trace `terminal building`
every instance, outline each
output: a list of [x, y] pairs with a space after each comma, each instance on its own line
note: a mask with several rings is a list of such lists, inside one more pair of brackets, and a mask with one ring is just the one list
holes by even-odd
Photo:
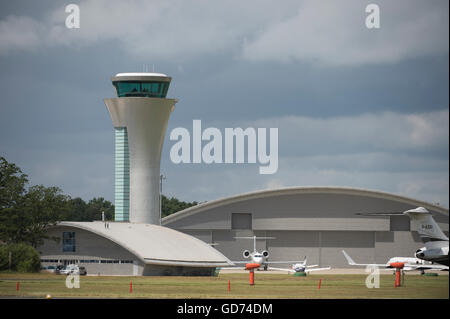
[[341, 251], [345, 250], [358, 263], [386, 263], [390, 257], [413, 257], [416, 250], [424, 246], [408, 216], [394, 216], [372, 217], [356, 215], [357, 213], [392, 212], [400, 212], [421, 206], [429, 210], [438, 224], [447, 236], [449, 228], [449, 213], [447, 209], [440, 206], [393, 194], [359, 189], [328, 187], [294, 187], [288, 188], [253, 192], [207, 202], [184, 210], [163, 219], [163, 225], [191, 235], [211, 244], [232, 261], [244, 261], [242, 254], [243, 250], [253, 250], [252, 240], [234, 238], [252, 236], [275, 238], [257, 240], [257, 251], [267, 250], [269, 254], [268, 261], [287, 260], [302, 260], [307, 255], [308, 263], [337, 268], [350, 268]]
[[104, 223], [100, 221], [92, 222], [61, 222], [48, 232], [48, 236], [60, 238], [59, 242], [48, 238], [44, 244], [38, 248], [41, 254], [41, 262], [42, 266], [75, 264], [85, 267], [89, 275], [126, 275], [131, 276], [154, 275], [162, 276], [167, 275], [211, 276], [215, 274], [216, 268], [229, 265], [226, 258], [220, 253], [209, 245], [193, 237], [169, 228], [148, 224], [117, 222]]

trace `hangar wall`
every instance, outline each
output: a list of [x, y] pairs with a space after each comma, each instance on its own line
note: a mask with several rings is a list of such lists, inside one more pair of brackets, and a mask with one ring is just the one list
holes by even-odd
[[[253, 250], [253, 241], [234, 237], [253, 236], [275, 237], [275, 239], [267, 239], [257, 240], [257, 248], [260, 252], [266, 248], [269, 252], [269, 260], [283, 260], [290, 261], [301, 260], [307, 255], [308, 263], [341, 268], [349, 267], [341, 251], [345, 250], [358, 262], [364, 263], [369, 262], [384, 263], [392, 256], [413, 256], [414, 252], [423, 245], [417, 232], [413, 231], [408, 217], [369, 217], [355, 215], [362, 212], [384, 212], [403, 211], [422, 205], [431, 211], [435, 219], [448, 236], [448, 210], [425, 203], [389, 194], [362, 190], [335, 188], [318, 189], [310, 188], [297, 188], [268, 192], [257, 192], [229, 199], [220, 200], [193, 207], [163, 219], [163, 225], [186, 233], [211, 244], [232, 261], [245, 260], [242, 256], [243, 249]], [[251, 221], [246, 220], [246, 215], [250, 217]]]

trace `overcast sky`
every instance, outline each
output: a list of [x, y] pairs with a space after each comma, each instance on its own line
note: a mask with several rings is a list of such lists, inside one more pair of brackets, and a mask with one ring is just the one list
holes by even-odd
[[[189, 201], [204, 201], [261, 189], [295, 186], [343, 186], [383, 191], [449, 206], [449, 4], [447, 0], [417, 1], [267, 1], [263, 0], [245, 1], [120, 1], [116, 0], [56, 1], [18, 1], [0, 3], [0, 155], [20, 166], [32, 183], [61, 187], [65, 194], [86, 199], [102, 196], [114, 202], [114, 129], [102, 99], [116, 95], [109, 77], [119, 72], [141, 72], [144, 65], [173, 77], [168, 96], [180, 99], [169, 121], [162, 157], [162, 171], [167, 177], [162, 188], [165, 194]], [[201, 119], [203, 127], [216, 127], [222, 130], [227, 127], [277, 127], [279, 134], [279, 168], [275, 175], [259, 175], [258, 164], [173, 164], [168, 153], [174, 142], [167, 138], [173, 128], [184, 127], [191, 131], [193, 119]], [[66, 29], [65, 5], [76, 2], [80, 8], [80, 29]], [[365, 6], [374, 2], [380, 7], [380, 29], [367, 29]]]

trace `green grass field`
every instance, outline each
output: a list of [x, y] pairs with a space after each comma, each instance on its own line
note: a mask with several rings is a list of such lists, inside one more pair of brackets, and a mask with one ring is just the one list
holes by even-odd
[[[40, 273], [36, 274], [6, 273], [0, 273], [0, 298], [14, 296], [21, 297], [44, 298], [49, 293], [52, 297], [99, 298], [163, 298], [167, 299], [182, 298], [206, 298], [210, 299], [229, 298], [255, 298], [260, 299], [269, 298], [273, 299], [277, 298], [292, 299], [299, 298], [306, 299], [311, 298], [315, 299], [324, 298], [330, 299], [367, 298], [419, 298], [424, 299], [429, 298], [436, 299], [449, 298], [449, 275], [430, 277], [415, 275], [405, 276], [405, 282], [403, 287], [394, 288], [394, 275], [386, 274], [380, 276], [380, 288], [367, 289], [365, 285], [366, 275], [310, 275], [306, 277], [296, 277], [292, 275], [278, 274], [255, 274], [255, 285], [250, 287], [248, 274], [220, 274], [216, 277], [142, 277], [80, 276], [80, 288], [67, 289], [65, 285], [66, 276]], [[231, 291], [227, 291], [229, 280], [231, 284]], [[132, 284], [133, 290], [130, 294], [130, 280]], [[19, 291], [15, 289], [19, 280]], [[321, 287], [319, 290], [319, 282], [321, 278]]]

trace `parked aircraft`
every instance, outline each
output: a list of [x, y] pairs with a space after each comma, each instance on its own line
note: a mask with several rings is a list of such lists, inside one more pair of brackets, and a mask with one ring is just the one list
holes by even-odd
[[[249, 263], [258, 264], [266, 270], [267, 270], [270, 264], [291, 264], [300, 262], [298, 261], [268, 261], [269, 253], [267, 250], [260, 252], [256, 251], [256, 239], [276, 239], [273, 237], [259, 237], [254, 236], [250, 237], [234, 237], [240, 239], [253, 239], [254, 245], [253, 252], [246, 250], [243, 251], [243, 257], [251, 261], [231, 261], [236, 265], [243, 264], [244, 266]], [[221, 268], [224, 269], [226, 268]]]
[[402, 212], [380, 213], [367, 213], [359, 214], [357, 215], [372, 216], [395, 216], [404, 215], [409, 216], [421, 238], [426, 245], [415, 252], [415, 256], [420, 259], [423, 260], [441, 264], [449, 267], [449, 239], [442, 231], [428, 210], [423, 207], [418, 207], [416, 208]]
[[348, 264], [352, 266], [364, 266], [373, 265], [377, 266], [381, 268], [390, 269], [395, 268], [391, 266], [391, 264], [400, 263], [404, 264], [403, 271], [410, 271], [417, 270], [423, 273], [427, 270], [447, 270], [448, 272], [449, 267], [444, 266], [440, 265], [427, 265], [424, 261], [417, 258], [411, 257], [392, 257], [384, 264], [366, 263], [364, 264], [356, 263], [343, 249], [342, 252], [347, 260]]
[[307, 265], [307, 259], [306, 256], [302, 262], [294, 263], [291, 267], [290, 269], [282, 268], [269, 267], [269, 270], [287, 271], [288, 272], [299, 273], [304, 272], [302, 273], [307, 273], [315, 271], [326, 270], [330, 270], [331, 268], [332, 267], [316, 268], [319, 265]]

